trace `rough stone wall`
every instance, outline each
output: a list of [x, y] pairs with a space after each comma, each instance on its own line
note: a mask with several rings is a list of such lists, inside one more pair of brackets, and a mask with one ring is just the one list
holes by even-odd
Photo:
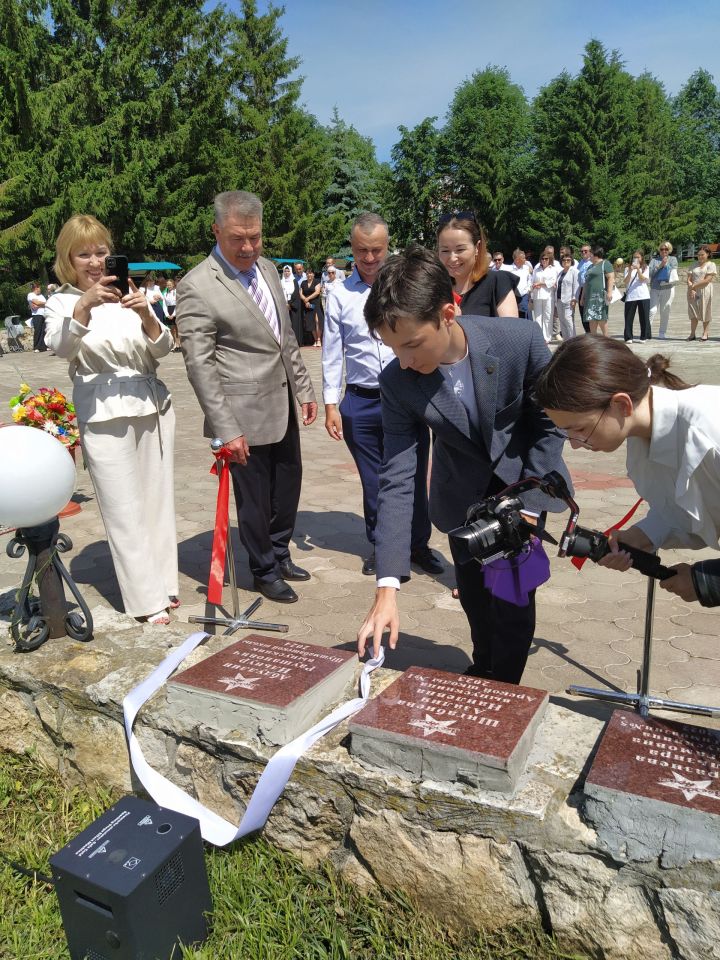
[[[342, 725], [301, 758], [264, 831], [269, 841], [312, 865], [328, 859], [354, 884], [402, 889], [449, 925], [492, 928], [539, 917], [564, 948], [605, 960], [720, 960], [720, 861], [691, 861], [668, 868], [603, 850], [583, 815], [582, 778], [602, 729], [601, 721], [551, 703], [513, 797], [454, 784], [408, 781], [362, 765], [347, 752], [347, 727]], [[18, 753], [32, 749], [70, 782], [97, 783], [125, 792], [133, 788], [122, 724], [122, 699], [162, 658], [168, 645], [185, 636], [187, 630], [179, 623], [163, 634], [100, 607], [93, 612], [98, 628], [92, 645], [54, 640], [31, 655], [0, 654], [0, 747]], [[218, 813], [237, 823], [268, 755], [258, 744], [244, 741], [240, 734], [221, 738], [189, 716], [172, 711], [162, 690], [142, 712], [135, 729], [149, 763]], [[213, 638], [189, 663], [219, 649], [224, 641]], [[373, 681], [376, 690], [396, 678], [391, 670]]]

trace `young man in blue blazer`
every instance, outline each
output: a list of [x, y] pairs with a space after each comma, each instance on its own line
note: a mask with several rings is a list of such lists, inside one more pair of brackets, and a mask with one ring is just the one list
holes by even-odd
[[[380, 270], [364, 310], [370, 331], [393, 349], [396, 356], [379, 377], [386, 453], [381, 473], [376, 534], [377, 589], [375, 602], [357, 635], [360, 656], [370, 638], [377, 654], [384, 629], [390, 629], [390, 648], [396, 647], [399, 627], [397, 591], [410, 572], [410, 532], [418, 423], [425, 423], [434, 432], [429, 508], [432, 523], [445, 533], [465, 523], [468, 507], [521, 479], [557, 470], [571, 483], [562, 457], [563, 437], [532, 399], [533, 382], [551, 357], [538, 324], [522, 319], [459, 316], [453, 297], [451, 279], [434, 253], [417, 246], [388, 259]], [[470, 625], [474, 660], [467, 673], [512, 683], [520, 682], [535, 629], [535, 590], [525, 607], [496, 598], [486, 587], [479, 563], [454, 564], [460, 600]], [[564, 504], [535, 490], [522, 497], [529, 512], [563, 511]]]

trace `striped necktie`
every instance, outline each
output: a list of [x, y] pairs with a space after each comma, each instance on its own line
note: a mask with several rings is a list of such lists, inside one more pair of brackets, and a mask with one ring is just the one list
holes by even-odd
[[263, 290], [259, 285], [258, 280], [256, 267], [254, 265], [249, 271], [241, 271], [248, 281], [248, 291], [265, 317], [276, 339], [280, 341], [278, 319], [276, 313]]

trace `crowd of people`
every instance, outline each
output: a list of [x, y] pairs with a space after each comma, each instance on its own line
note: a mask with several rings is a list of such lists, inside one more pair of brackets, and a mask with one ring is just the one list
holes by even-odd
[[[298, 600], [294, 585], [311, 577], [289, 554], [303, 481], [299, 431], [315, 422], [319, 405], [299, 347], [305, 339], [320, 347], [326, 432], [332, 441], [345, 441], [359, 472], [368, 549], [361, 572], [376, 579], [375, 602], [357, 634], [360, 654], [370, 641], [376, 652], [386, 628], [395, 647], [399, 628], [397, 596], [413, 565], [433, 575], [443, 571], [442, 559], [428, 547], [432, 523], [445, 534], [464, 523], [468, 507], [525, 477], [556, 471], [572, 486], [563, 458], [564, 443], [602, 452], [629, 443], [628, 472], [651, 508], [647, 518], [622, 536], [641, 548], [719, 546], [720, 506], [717, 484], [720, 437], [710, 415], [720, 387], [690, 387], [667, 370], [668, 362], [657, 355], [645, 364], [624, 344], [604, 336], [617, 275], [600, 248], [583, 245], [577, 263], [570, 248], [545, 248], [535, 268], [518, 249], [507, 267], [501, 252], [488, 255], [482, 229], [471, 212], [454, 212], [439, 218], [436, 250], [415, 247], [389, 257], [389, 227], [377, 213], [362, 213], [351, 226], [353, 265], [348, 277], [329, 257], [319, 278], [299, 262], [279, 270], [262, 255], [262, 202], [250, 192], [229, 191], [214, 198], [214, 249], [177, 286], [150, 275], [124, 295], [104, 267], [113, 245], [108, 230], [91, 215], [75, 215], [59, 231], [55, 269], [62, 286], [43, 302], [33, 287], [31, 308], [44, 311], [44, 343], [68, 362], [83, 449], [105, 528], [126, 612], [154, 624], [169, 623], [169, 611], [179, 604], [173, 481], [174, 417], [170, 393], [157, 375], [158, 361], [180, 345], [189, 379], [205, 417], [205, 436], [221, 439], [234, 487], [239, 531], [256, 591], [281, 604]], [[478, 565], [458, 556], [450, 540], [458, 596], [469, 623], [473, 652], [469, 674], [519, 683], [535, 630], [535, 595], [545, 576], [525, 583], [524, 599], [509, 597]], [[638, 310], [644, 340], [655, 310], [661, 320], [675, 282], [670, 244], [662, 244], [648, 265], [638, 249], [624, 272], [627, 341]], [[676, 576], [661, 585], [688, 600], [720, 603], [720, 581], [714, 561], [676, 566]], [[687, 279], [695, 326], [707, 330], [714, 264], [702, 253]], [[563, 503], [537, 491], [525, 498], [531, 521], [542, 528], [546, 513], [564, 510]], [[630, 562], [615, 540], [606, 565], [625, 568]], [[575, 337], [575, 308], [591, 336]], [[553, 357], [547, 343], [563, 340]]]

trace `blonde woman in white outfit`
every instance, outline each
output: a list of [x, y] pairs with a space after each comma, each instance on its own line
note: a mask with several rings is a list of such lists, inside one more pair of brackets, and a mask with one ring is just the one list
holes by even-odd
[[173, 471], [175, 418], [168, 390], [156, 375], [158, 359], [171, 351], [173, 343], [169, 330], [159, 323], [145, 297], [134, 285], [125, 297], [113, 283], [114, 277], [104, 276], [105, 258], [113, 250], [109, 231], [92, 216], [75, 215], [63, 227], [57, 239], [55, 272], [64, 285], [46, 304], [46, 343], [57, 355], [68, 360], [83, 451], [102, 516], [125, 609], [128, 614], [155, 624], [169, 624], [168, 608], [178, 606], [178, 574]]
[[534, 269], [532, 277], [532, 286], [530, 292], [530, 300], [534, 320], [541, 328], [546, 343], [549, 343], [552, 337], [552, 329], [557, 280], [557, 271], [549, 254], [544, 252], [538, 264]]

